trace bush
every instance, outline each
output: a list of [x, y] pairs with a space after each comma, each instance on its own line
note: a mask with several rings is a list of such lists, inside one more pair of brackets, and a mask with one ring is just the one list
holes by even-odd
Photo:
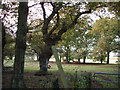
[[91, 86], [91, 73], [83, 72], [79, 74], [78, 75], [77, 70], [73, 76], [72, 74], [69, 80], [70, 81], [68, 82], [73, 84], [73, 88], [90, 88]]

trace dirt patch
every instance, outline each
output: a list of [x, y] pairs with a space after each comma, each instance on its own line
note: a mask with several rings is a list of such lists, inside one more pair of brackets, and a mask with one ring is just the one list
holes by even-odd
[[94, 88], [103, 88], [102, 84], [98, 83], [99, 82], [94, 82], [93, 85]]
[[[35, 73], [38, 71], [33, 71], [31, 72], [25, 72], [24, 75], [24, 80], [27, 88], [52, 88], [53, 86], [53, 82], [57, 79], [59, 75], [58, 72], [55, 72], [50, 75], [42, 76], [35, 76]], [[3, 71], [2, 78], [2, 88], [11, 88], [11, 81], [13, 73], [13, 71], [8, 71], [8, 70], [4, 72]], [[60, 87], [62, 87], [61, 85]]]
[[3, 73], [2, 76], [2, 88], [10, 88], [11, 86], [11, 81], [12, 73]]

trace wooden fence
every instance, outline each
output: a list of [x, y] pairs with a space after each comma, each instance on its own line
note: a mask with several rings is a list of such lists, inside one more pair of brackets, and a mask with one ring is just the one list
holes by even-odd
[[98, 72], [94, 72], [93, 75], [93, 81], [96, 82], [100, 82], [113, 83], [120, 83], [118, 82], [119, 80], [118, 81], [106, 80], [102, 81], [104, 80], [100, 81], [95, 79], [97, 78], [101, 78], [100, 75], [118, 75], [118, 79], [120, 79], [120, 73], [104, 73]]

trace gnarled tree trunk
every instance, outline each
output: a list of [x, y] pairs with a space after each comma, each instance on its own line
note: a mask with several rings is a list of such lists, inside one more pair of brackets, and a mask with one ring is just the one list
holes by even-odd
[[45, 45], [43, 49], [42, 47], [42, 50], [40, 54], [39, 55], [39, 60], [40, 70], [37, 74], [36, 72], [36, 75], [47, 75], [48, 73], [48, 66], [49, 60], [52, 55], [52, 48], [51, 50], [52, 46], [50, 45]]
[[[47, 68], [47, 61], [49, 61], [49, 59], [52, 55], [52, 48], [51, 50], [52, 45], [56, 45], [57, 42], [61, 40], [61, 37], [63, 34], [64, 33], [68, 30], [74, 27], [77, 23], [78, 18], [83, 14], [86, 14], [91, 13], [91, 10], [86, 11], [82, 12], [77, 12], [77, 13], [71, 23], [68, 24], [67, 22], [63, 20], [62, 23], [60, 20], [59, 11], [63, 6], [63, 4], [61, 3], [50, 3], [53, 8], [52, 12], [51, 13], [47, 18], [46, 13], [45, 7], [44, 3], [46, 2], [41, 2], [41, 4], [40, 2], [43, 13], [43, 20], [44, 18], [42, 29], [41, 29], [43, 36], [43, 40], [46, 44], [46, 47], [42, 48], [45, 50], [42, 50], [41, 54], [39, 55], [40, 59], [39, 62], [40, 60], [40, 68], [41, 66], [40, 72], [44, 71], [45, 70], [44, 74], [45, 73], [48, 71], [44, 68]], [[55, 16], [56, 16], [56, 22], [50, 30], [49, 25]], [[60, 21], [61, 22], [61, 26], [59, 29]], [[54, 31], [56, 31], [57, 29], [57, 33], [54, 33]]]

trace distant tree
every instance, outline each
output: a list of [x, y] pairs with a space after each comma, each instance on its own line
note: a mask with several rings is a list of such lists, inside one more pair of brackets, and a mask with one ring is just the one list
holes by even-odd
[[83, 63], [85, 63], [86, 59], [89, 54], [91, 50], [90, 50], [92, 42], [92, 38], [90, 34], [88, 33], [89, 31], [89, 29], [85, 28], [87, 29], [83, 29], [81, 33], [79, 33], [79, 37], [77, 37], [76, 41], [77, 39], [77, 43], [75, 44], [76, 46], [76, 50], [79, 55], [79, 56], [83, 58]]
[[[74, 36], [73, 38], [74, 32], [74, 30], [71, 30], [63, 34], [61, 38], [63, 40], [59, 41], [60, 42], [56, 45], [60, 48], [63, 49], [64, 53], [63, 51], [62, 57], [64, 57], [67, 59], [63, 59], [66, 61], [66, 63], [70, 63], [70, 62], [72, 55], [73, 54], [71, 54], [73, 50], [72, 51], [73, 42], [75, 41], [72, 41], [76, 38]], [[72, 37], [72, 38], [71, 39], [71, 37]]]
[[12, 3], [8, 3], [2, 4], [2, 8], [0, 14], [0, 18], [2, 21], [2, 66], [3, 68], [1, 69], [4, 69], [4, 63], [3, 65], [4, 61], [5, 54], [4, 56], [5, 51], [4, 53], [5, 49], [4, 51], [5, 47], [4, 49], [6, 42], [6, 33], [10, 34], [10, 35], [14, 36], [14, 34], [13, 30], [14, 26], [18, 25], [15, 23], [17, 22], [13, 23], [12, 21], [12, 24], [10, 20], [12, 17], [13, 21], [15, 17], [16, 19], [17, 13], [17, 6], [15, 6], [19, 3], [10, 2]]
[[119, 36], [119, 27], [118, 23], [119, 25], [118, 19], [114, 18], [102, 18], [98, 20], [97, 20], [92, 29], [92, 33], [97, 36], [98, 34], [98, 38], [97, 45], [98, 51], [102, 52], [106, 52], [107, 58], [107, 64], [109, 64], [109, 53], [112, 51], [114, 51], [118, 49], [117, 41], [114, 39], [117, 39]]
[[10, 60], [11, 58], [12, 60], [12, 58], [15, 54], [15, 38], [10, 35], [6, 33], [6, 37], [5, 35], [6, 39], [6, 43], [4, 49], [4, 56], [8, 56]]
[[61, 39], [63, 40], [59, 42], [60, 45], [59, 46], [64, 49], [66, 46], [72, 49], [69, 49], [69, 51], [70, 53], [69, 54], [70, 58], [74, 59], [78, 59], [79, 64], [80, 62], [81, 57], [83, 59], [83, 63], [85, 63], [86, 58], [89, 54], [91, 50], [90, 50], [93, 39], [91, 34], [89, 34], [89, 32], [91, 29], [91, 24], [90, 26], [91, 21], [90, 17], [86, 15], [84, 15], [84, 17], [79, 18], [78, 23], [75, 27], [63, 34]]

